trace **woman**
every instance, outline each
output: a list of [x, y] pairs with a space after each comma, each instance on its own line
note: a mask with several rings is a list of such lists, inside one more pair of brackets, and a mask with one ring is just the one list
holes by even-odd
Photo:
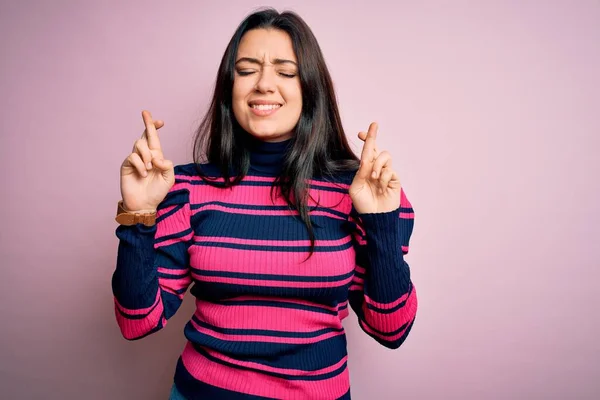
[[376, 148], [376, 123], [358, 135], [364, 142], [360, 160], [351, 151], [342, 127], [332, 83], [317, 41], [304, 21], [293, 13], [268, 9], [250, 15], [239, 26], [222, 57], [211, 106], [197, 133], [193, 163], [176, 167], [163, 156], [157, 130], [164, 126], [144, 111], [145, 132], [121, 167], [122, 200], [119, 204], [117, 236], [120, 240], [113, 282], [117, 321], [125, 338], [136, 340], [160, 330], [179, 307], [189, 285], [198, 307], [183, 331], [188, 341], [176, 367], [171, 399], [350, 399], [346, 344], [342, 321], [348, 314], [348, 302], [357, 315], [362, 330], [386, 347], [398, 348], [410, 332], [418, 304], [405, 259], [413, 224], [413, 210], [402, 190], [389, 153]]

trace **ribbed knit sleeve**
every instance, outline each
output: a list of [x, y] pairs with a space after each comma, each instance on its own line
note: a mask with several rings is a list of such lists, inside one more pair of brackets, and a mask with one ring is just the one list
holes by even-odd
[[385, 213], [359, 214], [353, 208], [349, 218], [356, 228], [353, 235], [356, 254], [356, 264], [354, 278], [350, 288], [349, 301], [352, 308], [358, 316], [360, 326], [367, 334], [388, 348], [399, 348], [410, 332], [416, 315], [417, 305], [416, 292], [410, 277], [410, 269], [404, 257], [408, 252], [410, 237], [413, 229], [414, 213], [412, 206], [402, 190], [400, 207], [393, 211]]
[[158, 208], [156, 225], [149, 227], [139, 224], [132, 226], [120, 226], [115, 230], [119, 241], [116, 267], [112, 279], [112, 287], [114, 298], [116, 319], [123, 336], [130, 340], [140, 339], [163, 328], [168, 320], [180, 306], [184, 295], [191, 282], [188, 249], [193, 236], [190, 221], [189, 191], [185, 182], [179, 182], [176, 178], [176, 182]]

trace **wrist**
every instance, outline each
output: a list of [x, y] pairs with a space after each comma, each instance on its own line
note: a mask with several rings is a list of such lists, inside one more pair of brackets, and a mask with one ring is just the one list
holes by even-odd
[[157, 211], [156, 208], [148, 208], [136, 209], [135, 207], [131, 207], [126, 204], [124, 200], [119, 201], [123, 210], [129, 213], [142, 214], [148, 214], [153, 213]]

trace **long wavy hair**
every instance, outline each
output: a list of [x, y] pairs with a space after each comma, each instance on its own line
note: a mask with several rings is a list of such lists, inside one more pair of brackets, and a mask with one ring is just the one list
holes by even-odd
[[[277, 29], [285, 32], [290, 36], [297, 59], [303, 104], [300, 117], [294, 129], [289, 149], [282, 166], [281, 174], [276, 177], [271, 190], [271, 198], [274, 189], [278, 187], [290, 209], [295, 209], [306, 226], [310, 240], [310, 258], [314, 252], [315, 240], [313, 225], [309, 217], [308, 196], [308, 181], [316, 175], [333, 177], [337, 173], [358, 169], [359, 159], [350, 148], [342, 125], [332, 80], [319, 45], [311, 29], [300, 16], [290, 11], [280, 13], [271, 7], [252, 13], [242, 21], [233, 35], [220, 62], [211, 103], [197, 130], [194, 141], [193, 157], [200, 177], [211, 186], [226, 188], [236, 185], [247, 175], [250, 165], [247, 133], [239, 125], [232, 111], [232, 93], [237, 53], [240, 42], [245, 33], [254, 29]], [[225, 182], [215, 182], [220, 178], [207, 176], [199, 166], [204, 161], [217, 165]]]

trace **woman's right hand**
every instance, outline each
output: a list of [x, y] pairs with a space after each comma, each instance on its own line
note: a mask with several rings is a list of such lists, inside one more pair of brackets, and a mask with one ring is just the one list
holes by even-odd
[[174, 167], [171, 161], [164, 159], [157, 131], [165, 124], [161, 121], [153, 121], [151, 115], [148, 111], [141, 111], [145, 126], [143, 136], [135, 142], [132, 152], [124, 161], [121, 166], [120, 179], [120, 186], [123, 202], [123, 206], [126, 210], [134, 212], [147, 211], [154, 211], [170, 190], [174, 183]]

